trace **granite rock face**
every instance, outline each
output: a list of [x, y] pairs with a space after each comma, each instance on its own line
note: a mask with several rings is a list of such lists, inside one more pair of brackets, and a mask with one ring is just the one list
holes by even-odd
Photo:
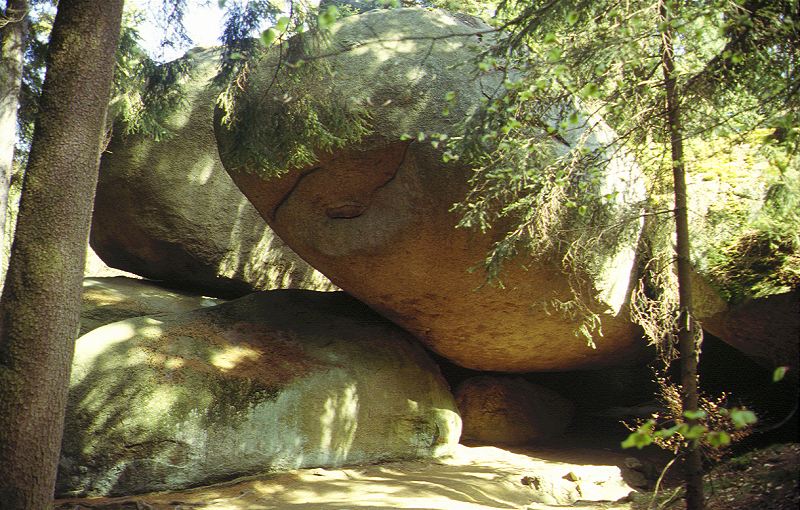
[[77, 341], [73, 366], [57, 489], [59, 495], [117, 495], [179, 489], [231, 479], [251, 473], [440, 456], [449, 452], [458, 442], [461, 424], [454, 400], [437, 367], [412, 337], [343, 293], [293, 290], [259, 292], [218, 306], [161, 317], [142, 317], [124, 320], [95, 329]]
[[[414, 334], [433, 350], [458, 364], [472, 369], [522, 372], [597, 368], [639, 360], [645, 349], [627, 309], [635, 268], [638, 226], [595, 260], [586, 279], [591, 310], [600, 321], [603, 336], [595, 336], [596, 349], [575, 334], [587, 316], [556, 305], [572, 301], [571, 276], [556, 266], [519, 257], [507, 263], [503, 290], [487, 285], [481, 271], [471, 272], [505, 231], [502, 225], [485, 233], [454, 228], [460, 218], [450, 208], [466, 196], [471, 169], [443, 161], [441, 149], [403, 134], [451, 132], [454, 123], [476, 109], [482, 98], [503, 88], [497, 74], [474, 75], [473, 58], [488, 36], [488, 27], [475, 18], [426, 9], [391, 9], [344, 18], [332, 27], [325, 42], [311, 50], [326, 55], [323, 68], [308, 63], [297, 70], [275, 64], [278, 57], [269, 55], [251, 70], [234, 112], [217, 111], [217, 134], [222, 162], [238, 186], [287, 245], [344, 290]], [[326, 98], [351, 126], [359, 111], [367, 111], [369, 133], [350, 142], [345, 132], [337, 143], [325, 146], [326, 130], [315, 125], [315, 136], [288, 140], [286, 134], [302, 115], [302, 104], [291, 102], [295, 85], [304, 98]], [[642, 191], [637, 165], [621, 157], [610, 166], [601, 188], [618, 192], [617, 210], [621, 216], [637, 210]], [[599, 146], [609, 133], [603, 124], [589, 133], [572, 132], [563, 143], [585, 136]], [[274, 49], [290, 61], [299, 44]], [[304, 150], [316, 146], [316, 160], [303, 164]], [[445, 99], [446, 91], [453, 91], [457, 100], [451, 105]], [[332, 121], [326, 127], [329, 135], [338, 125]]]
[[280, 288], [334, 289], [330, 282], [301, 259], [278, 238], [234, 184], [222, 167], [217, 151], [213, 127], [213, 114], [218, 90], [212, 84], [219, 52], [213, 50], [192, 50], [183, 58], [194, 62], [194, 69], [183, 85], [185, 92], [184, 104], [164, 121], [170, 135], [158, 140], [139, 134], [125, 135], [123, 126], [118, 124], [111, 142], [102, 156], [90, 239], [91, 247], [109, 266], [152, 279], [220, 295], [239, 296], [253, 291]]

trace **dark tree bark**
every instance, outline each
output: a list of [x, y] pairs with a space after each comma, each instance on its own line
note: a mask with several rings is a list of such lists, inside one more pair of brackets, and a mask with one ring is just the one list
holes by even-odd
[[60, 450], [70, 367], [79, 320], [82, 275], [99, 159], [120, 28], [123, 0], [60, 0], [50, 41], [47, 72], [24, 181], [16, 233], [0, 305], [0, 509], [43, 510], [51, 505]]
[[[690, 285], [691, 270], [686, 178], [680, 105], [676, 88], [673, 40], [673, 31], [670, 25], [671, 18], [664, 0], [659, 4], [661, 22], [665, 27], [662, 40], [662, 65], [666, 96], [666, 117], [669, 128], [675, 205], [677, 273], [679, 292], [679, 310], [678, 331], [681, 377], [682, 403], [684, 411], [697, 411], [699, 406], [698, 375], [697, 371], [699, 354], [696, 342], [695, 326], [692, 316], [692, 295]], [[687, 510], [702, 510], [704, 506], [702, 456], [696, 441], [691, 441], [687, 447], [685, 467], [686, 505]], [[697, 420], [689, 419], [689, 425], [694, 424]]]
[[0, 289], [2, 285], [3, 277], [2, 269], [5, 265], [5, 254], [3, 249], [6, 237], [11, 229], [7, 224], [7, 214], [9, 190], [14, 158], [14, 145], [16, 137], [17, 113], [19, 106], [19, 97], [22, 75], [23, 58], [28, 32], [28, 20], [27, 15], [29, 6], [27, 0], [7, 0], [5, 10], [0, 18]]

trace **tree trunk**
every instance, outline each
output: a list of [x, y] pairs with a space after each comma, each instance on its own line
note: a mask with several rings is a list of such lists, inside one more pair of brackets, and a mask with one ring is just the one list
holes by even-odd
[[24, 181], [16, 233], [11, 252], [6, 282], [0, 302], [0, 482], [0, 509], [41, 510], [51, 506], [60, 450], [70, 367], [79, 320], [82, 275], [101, 146], [120, 28], [123, 0], [60, 0], [50, 41], [46, 77]]
[[[697, 368], [699, 352], [695, 340], [695, 334], [692, 316], [692, 297], [690, 285], [690, 243], [688, 225], [687, 193], [680, 106], [676, 86], [673, 41], [673, 31], [670, 24], [671, 16], [663, 0], [659, 5], [660, 21], [664, 28], [662, 34], [662, 67], [665, 81], [666, 103], [666, 111], [670, 138], [675, 204], [677, 271], [679, 292], [679, 310], [678, 333], [681, 375], [682, 402], [684, 411], [697, 411], [699, 405]], [[702, 457], [696, 439], [689, 443], [686, 455], [686, 510], [702, 510], [704, 506]], [[697, 420], [688, 420], [693, 425]]]
[[11, 230], [7, 223], [8, 197], [14, 157], [14, 146], [16, 138], [17, 113], [19, 106], [19, 95], [21, 84], [23, 59], [28, 31], [28, 0], [7, 0], [0, 27], [0, 288], [2, 287], [5, 265], [5, 251], [6, 237]]

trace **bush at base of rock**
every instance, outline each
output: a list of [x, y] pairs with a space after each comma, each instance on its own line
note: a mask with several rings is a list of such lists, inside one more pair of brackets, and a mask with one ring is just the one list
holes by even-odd
[[94, 330], [77, 341], [73, 366], [57, 489], [59, 495], [115, 495], [179, 489], [230, 479], [241, 475], [314, 466], [322, 467], [444, 455], [458, 442], [461, 424], [452, 396], [437, 367], [412, 337], [343, 293], [284, 290], [253, 294], [218, 306], [158, 318], [144, 317], [124, 320]]
[[479, 376], [465, 380], [456, 391], [456, 398], [463, 422], [463, 439], [487, 443], [510, 444], [524, 444], [546, 439], [562, 434], [569, 424], [574, 414], [574, 405], [568, 400], [551, 390], [528, 382], [522, 378], [483, 376]]

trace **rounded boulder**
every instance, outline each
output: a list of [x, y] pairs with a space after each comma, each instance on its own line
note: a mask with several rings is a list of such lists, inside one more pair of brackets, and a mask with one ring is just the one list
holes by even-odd
[[439, 456], [449, 453], [459, 440], [461, 424], [452, 396], [436, 365], [412, 337], [345, 294], [296, 290], [280, 290], [257, 293], [213, 307], [162, 317], [140, 317], [113, 323], [91, 331], [77, 341], [71, 378], [57, 490], [63, 496], [129, 494], [182, 489], [260, 472], [289, 470], [304, 467], [325, 467]]

